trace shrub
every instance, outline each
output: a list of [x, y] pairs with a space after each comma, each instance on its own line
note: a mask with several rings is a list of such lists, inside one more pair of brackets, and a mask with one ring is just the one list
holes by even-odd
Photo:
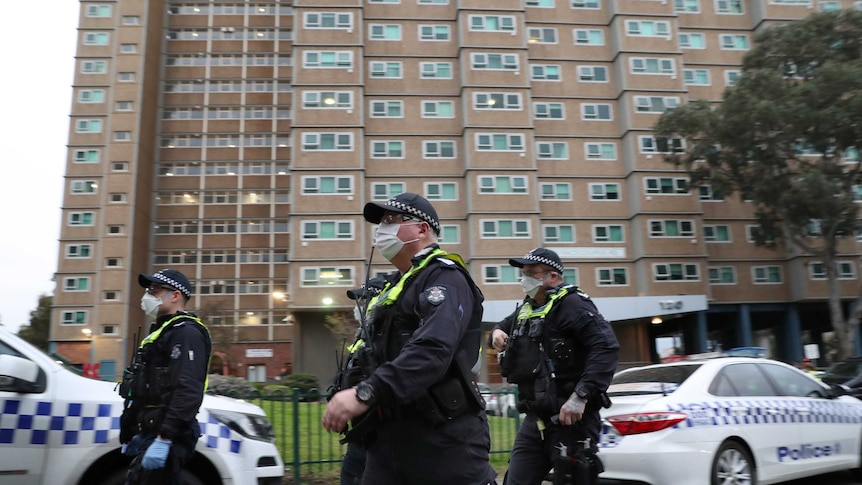
[[292, 388], [298, 388], [301, 394], [308, 395], [308, 399], [315, 400], [319, 398], [319, 393], [318, 391], [319, 385], [317, 377], [311, 374], [301, 373], [296, 374], [291, 374], [282, 378], [280, 385], [286, 387], [292, 391]]
[[261, 394], [253, 384], [242, 378], [230, 376], [212, 374], [208, 376], [209, 381], [207, 393], [214, 394], [237, 398], [257, 397]]

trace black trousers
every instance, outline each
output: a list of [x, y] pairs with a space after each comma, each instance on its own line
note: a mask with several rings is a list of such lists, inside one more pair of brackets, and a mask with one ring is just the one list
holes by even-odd
[[340, 477], [340, 481], [341, 485], [360, 485], [365, 468], [366, 456], [366, 450], [363, 445], [356, 443], [348, 443], [346, 452], [343, 458]]
[[181, 476], [183, 467], [192, 457], [198, 437], [190, 431], [172, 442], [164, 467], [147, 471], [141, 466], [141, 462], [147, 449], [155, 439], [155, 435], [146, 436], [142, 445], [130, 465], [126, 485], [182, 485], [183, 481]]
[[584, 440], [589, 439], [589, 452], [594, 455], [597, 449], [598, 430], [600, 429], [600, 419], [597, 411], [591, 413], [588, 411], [581, 422], [573, 426], [560, 426], [544, 421], [544, 430], [540, 431], [539, 420], [535, 414], [529, 412], [517, 432], [509, 462], [509, 466], [503, 482], [504, 485], [540, 485], [550, 471], [564, 446], [568, 456], [572, 455], [576, 447], [583, 449]]
[[488, 424], [484, 411], [470, 412], [436, 427], [429, 425], [423, 418], [416, 416], [384, 423], [377, 431], [376, 438], [367, 450], [366, 466], [362, 481], [363, 485], [483, 485], [495, 483], [496, 471], [489, 465], [490, 438]]

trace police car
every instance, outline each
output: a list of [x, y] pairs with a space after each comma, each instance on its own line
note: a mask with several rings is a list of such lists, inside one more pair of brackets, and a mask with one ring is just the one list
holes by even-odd
[[862, 401], [847, 395], [838, 387], [831, 388], [791, 366], [770, 359], [726, 357], [706, 360], [686, 361], [627, 369], [616, 374], [607, 392], [614, 403], [609, 409], [602, 410], [603, 425], [599, 455], [606, 470], [600, 477], [655, 485], [770, 484], [840, 470], [859, 469], [862, 461]]
[[[85, 485], [123, 485], [130, 459], [119, 452], [119, 420], [123, 403], [115, 389], [115, 384], [82, 377], [67, 369], [43, 352], [0, 327], [0, 478], [0, 483], [7, 485]], [[239, 400], [207, 395], [197, 416], [203, 434], [197, 444], [195, 455], [184, 472], [185, 483], [192, 485], [217, 485], [240, 484], [273, 485], [282, 483], [284, 467], [275, 444], [271, 426], [260, 407]]]

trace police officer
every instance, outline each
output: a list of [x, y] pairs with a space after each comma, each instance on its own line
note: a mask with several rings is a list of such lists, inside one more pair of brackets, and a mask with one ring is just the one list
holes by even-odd
[[205, 392], [211, 348], [211, 341], [208, 331], [199, 318], [184, 309], [192, 293], [192, 286], [184, 274], [172, 269], [164, 269], [151, 275], [139, 274], [138, 282], [146, 290], [141, 300], [141, 308], [149, 318], [155, 318], [149, 333], [141, 342], [132, 366], [125, 372], [120, 391], [126, 403], [121, 419], [121, 440], [123, 453], [134, 458], [130, 466], [127, 484], [181, 484], [181, 468], [191, 457], [201, 432], [196, 417]]
[[599, 409], [604, 405], [609, 405], [605, 392], [616, 369], [619, 345], [611, 326], [602, 316], [588, 296], [575, 286], [563, 284], [563, 263], [555, 252], [544, 248], [535, 248], [522, 257], [508, 260], [511, 266], [522, 268], [522, 288], [526, 295], [520, 307], [493, 328], [489, 344], [501, 353], [501, 373], [519, 388], [519, 410], [527, 415], [517, 433], [504, 483], [510, 485], [539, 485], [551, 468], [555, 468], [554, 483], [585, 485], [597, 483], [597, 475], [603, 470], [596, 454], [600, 425]]
[[473, 377], [481, 341], [482, 294], [471, 279], [460, 256], [444, 252], [436, 243], [440, 228], [437, 213], [426, 199], [416, 194], [403, 193], [383, 203], [371, 202], [364, 206], [364, 217], [369, 223], [380, 224], [375, 233], [375, 247], [400, 271], [397, 283], [387, 284], [381, 294], [371, 300], [367, 314], [370, 336], [362, 361], [368, 377], [353, 388], [340, 391], [331, 398], [321, 421], [328, 431], [342, 432], [350, 420], [359, 421], [346, 435], [349, 441], [352, 432], [370, 419], [376, 423], [367, 453], [363, 484], [446, 484], [475, 485], [493, 483], [496, 473], [489, 464], [490, 437], [482, 399]]

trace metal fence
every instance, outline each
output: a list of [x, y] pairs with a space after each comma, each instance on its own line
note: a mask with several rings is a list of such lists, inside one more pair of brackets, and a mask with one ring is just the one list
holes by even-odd
[[[340, 442], [342, 435], [325, 431], [320, 423], [326, 404], [316, 389], [302, 394], [299, 389], [294, 388], [291, 394], [277, 392], [265, 395], [237, 396], [260, 406], [267, 415], [274, 428], [276, 443], [286, 468], [285, 472], [288, 484], [317, 483], [321, 480], [332, 479], [338, 475], [346, 446]], [[483, 390], [482, 394], [488, 402], [487, 409], [491, 439], [490, 461], [496, 468], [503, 466], [507, 463], [517, 429], [520, 425], [521, 417], [511, 406], [517, 400], [516, 391], [504, 389], [500, 390]]]

